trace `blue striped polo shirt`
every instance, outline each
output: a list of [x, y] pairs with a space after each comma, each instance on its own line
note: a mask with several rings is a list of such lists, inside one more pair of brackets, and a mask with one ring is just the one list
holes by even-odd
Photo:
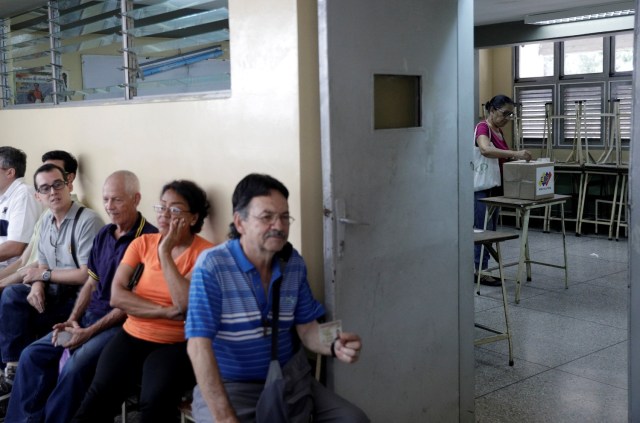
[[[278, 262], [274, 260], [268, 298], [264, 293], [258, 271], [247, 258], [242, 250], [239, 240], [235, 239], [203, 252], [198, 259], [192, 274], [185, 334], [187, 338], [204, 337], [213, 340], [213, 348], [222, 378], [226, 381], [252, 381], [265, 379], [269, 367], [271, 342], [270, 329], [264, 330], [271, 325], [271, 292], [273, 283], [281, 274]], [[307, 278], [306, 265], [295, 249], [286, 265], [280, 292], [279, 339], [279, 362], [284, 366], [293, 355], [293, 340], [291, 330], [294, 325], [311, 322], [326, 313], [323, 306], [313, 298]]]

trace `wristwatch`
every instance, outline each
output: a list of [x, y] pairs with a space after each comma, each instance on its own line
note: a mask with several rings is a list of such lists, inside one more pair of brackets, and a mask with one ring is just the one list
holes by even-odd
[[47, 269], [47, 270], [43, 272], [42, 277], [42, 281], [47, 282], [49, 282], [51, 278], [51, 269]]

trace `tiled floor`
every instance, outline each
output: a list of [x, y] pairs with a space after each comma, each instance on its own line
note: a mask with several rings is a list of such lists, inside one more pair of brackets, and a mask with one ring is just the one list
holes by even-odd
[[[564, 289], [563, 270], [532, 264], [532, 281], [522, 285], [520, 304], [514, 304], [515, 284], [512, 279], [507, 283], [515, 365], [509, 367], [507, 342], [502, 341], [475, 347], [476, 421], [485, 423], [568, 422], [627, 422], [628, 390], [627, 386], [628, 312], [629, 293], [628, 282], [628, 245], [625, 237], [616, 242], [600, 236], [576, 236], [571, 233], [566, 236], [569, 272], [569, 289]], [[498, 328], [504, 328], [500, 288], [481, 286], [481, 296], [475, 296], [475, 322]], [[562, 264], [562, 239], [560, 233], [529, 230], [531, 260]], [[518, 240], [504, 242], [501, 248], [506, 262], [516, 261], [518, 254]], [[516, 266], [505, 269], [506, 277], [514, 278]], [[486, 336], [481, 330], [476, 329], [476, 336]], [[514, 230], [506, 227], [498, 230]]]

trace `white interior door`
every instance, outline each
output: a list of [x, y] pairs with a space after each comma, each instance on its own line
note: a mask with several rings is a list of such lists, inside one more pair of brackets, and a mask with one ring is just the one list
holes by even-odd
[[[331, 362], [328, 367], [329, 381], [336, 391], [365, 409], [374, 422], [434, 422], [471, 421], [473, 417], [473, 319], [471, 235], [472, 219], [471, 173], [468, 168], [473, 120], [473, 30], [471, 1], [411, 0], [319, 0], [320, 65], [325, 223], [325, 248], [326, 302], [331, 318], [342, 319], [344, 331], [358, 331], [365, 343], [360, 363], [352, 366]], [[419, 125], [395, 129], [376, 129], [374, 93], [377, 74], [419, 78]]]

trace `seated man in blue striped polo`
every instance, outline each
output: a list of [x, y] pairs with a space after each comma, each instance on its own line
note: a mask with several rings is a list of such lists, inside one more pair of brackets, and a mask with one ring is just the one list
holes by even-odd
[[[188, 349], [198, 384], [194, 390], [192, 409], [197, 422], [246, 422], [285, 421], [266, 412], [266, 408], [277, 408], [293, 421], [308, 422], [311, 413], [315, 421], [332, 422], [367, 422], [368, 418], [360, 409], [321, 385], [312, 378], [303, 348], [296, 349], [295, 329], [303, 345], [314, 352], [333, 356], [348, 364], [358, 360], [362, 342], [357, 334], [343, 332], [330, 344], [322, 343], [317, 319], [326, 313], [321, 305], [313, 298], [306, 276], [306, 265], [296, 250], [290, 251], [285, 264], [281, 264], [292, 220], [288, 206], [288, 190], [282, 183], [267, 175], [249, 174], [237, 185], [232, 198], [234, 216], [228, 242], [201, 253], [192, 275], [186, 326]], [[280, 397], [258, 400], [270, 390], [264, 388], [270, 366], [272, 345], [271, 328], [274, 284], [280, 286], [280, 303], [278, 317], [277, 356], [286, 380], [290, 374], [304, 375], [285, 399]], [[287, 406], [273, 407], [279, 401]], [[293, 398], [301, 398], [293, 407]]]

